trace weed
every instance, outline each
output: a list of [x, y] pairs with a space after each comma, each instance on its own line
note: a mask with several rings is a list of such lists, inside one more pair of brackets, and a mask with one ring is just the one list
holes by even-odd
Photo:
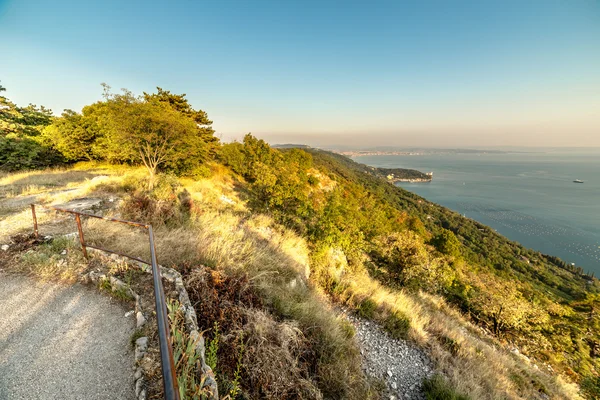
[[169, 301], [168, 306], [168, 314], [171, 324], [171, 338], [173, 349], [173, 353], [180, 396], [181, 399], [185, 399], [200, 400], [208, 398], [208, 388], [203, 387], [203, 379], [197, 380], [201, 370], [201, 361], [200, 356], [196, 351], [197, 342], [189, 337], [185, 330], [184, 316], [181, 310], [179, 301]]
[[430, 378], [425, 380], [423, 384], [423, 389], [425, 393], [427, 400], [470, 400], [469, 396], [462, 395], [454, 391], [454, 390], [449, 384], [443, 376], [438, 374]]
[[365, 298], [360, 304], [358, 308], [358, 313], [361, 317], [369, 319], [373, 319], [375, 316], [375, 312], [377, 309], [377, 304], [371, 299], [369, 298]]
[[132, 348], [132, 349], [135, 348], [136, 340], [142, 337], [147, 336], [147, 333], [145, 328], [137, 328], [131, 336], [130, 339], [130, 344]]
[[219, 324], [215, 321], [213, 328], [213, 337], [208, 343], [206, 354], [206, 363], [213, 371], [217, 371], [217, 356], [219, 345]]
[[235, 399], [241, 392], [241, 375], [243, 364], [244, 347], [243, 336], [243, 331], [240, 335], [239, 340], [240, 345], [239, 346], [238, 358], [235, 371], [234, 372], [234, 377], [231, 383], [231, 388], [229, 392], [230, 399]]
[[396, 311], [388, 315], [384, 322], [384, 327], [393, 337], [405, 339], [408, 337], [408, 333], [410, 329], [410, 321], [402, 312]]

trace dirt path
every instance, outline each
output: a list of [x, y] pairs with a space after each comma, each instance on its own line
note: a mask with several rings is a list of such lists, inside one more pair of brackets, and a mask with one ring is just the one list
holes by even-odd
[[387, 389], [384, 399], [399, 400], [424, 400], [425, 396], [422, 389], [423, 380], [433, 375], [433, 366], [426, 353], [410, 343], [403, 340], [393, 338], [376, 323], [351, 314], [345, 314], [346, 318], [352, 323], [356, 330], [356, 337], [359, 343], [363, 360], [363, 367], [366, 373], [371, 377], [377, 378], [385, 382]]
[[134, 329], [133, 319], [124, 317], [126, 309], [114, 299], [80, 285], [68, 286], [52, 283], [44, 283], [25, 277], [0, 272], [0, 399], [66, 399], [134, 399], [133, 378], [133, 367], [134, 359], [129, 342]]

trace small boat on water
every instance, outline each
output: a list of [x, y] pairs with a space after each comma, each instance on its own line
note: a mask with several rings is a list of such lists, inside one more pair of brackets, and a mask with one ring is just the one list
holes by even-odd
[[572, 182], [576, 183], [584, 183], [584, 181], [577, 179]]

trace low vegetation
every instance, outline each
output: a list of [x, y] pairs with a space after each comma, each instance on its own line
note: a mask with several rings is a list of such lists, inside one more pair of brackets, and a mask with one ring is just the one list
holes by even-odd
[[[342, 304], [379, 323], [394, 336], [407, 339], [427, 349], [439, 374], [424, 384], [430, 399], [493, 399], [594, 398], [598, 388], [599, 320], [595, 312], [600, 294], [598, 281], [559, 260], [519, 246], [484, 226], [397, 187], [345, 157], [313, 149], [272, 149], [267, 143], [248, 134], [242, 143], [217, 144], [205, 113], [191, 109], [184, 96], [157, 89], [158, 93], [137, 98], [128, 92], [118, 95], [107, 93], [104, 100], [84, 109], [82, 113], [53, 118], [44, 133], [51, 132], [50, 149], [75, 162], [77, 158], [60, 146], [70, 140], [82, 146], [78, 153], [98, 161], [80, 164], [73, 169], [5, 175], [1, 204], [11, 204], [12, 198], [29, 194], [45, 195], [48, 203], [76, 194], [52, 193], [70, 180], [93, 196], [121, 198], [120, 203], [106, 211], [122, 217], [152, 223], [156, 230], [159, 261], [182, 272], [210, 348], [220, 390], [232, 398], [376, 398], [379, 393], [360, 369], [360, 356], [351, 325], [337, 316], [331, 304]], [[132, 228], [90, 219], [85, 225], [87, 241], [142, 257], [148, 257], [146, 236]], [[178, 135], [190, 136], [189, 158], [165, 154], [163, 162], [148, 162], [143, 151], [175, 151]], [[21, 203], [3, 209], [6, 232], [18, 232], [27, 214]], [[128, 144], [129, 155], [121, 157], [119, 135], [131, 134], [130, 130], [143, 136]], [[56, 177], [57, 186], [51, 191], [34, 183], [38, 176]], [[101, 170], [108, 176], [95, 182], [89, 178]], [[42, 227], [51, 229], [47, 219], [41, 218]], [[174, 141], [157, 142], [165, 134]], [[97, 162], [119, 163], [118, 168]], [[188, 359], [183, 363], [194, 366], [196, 361]]]

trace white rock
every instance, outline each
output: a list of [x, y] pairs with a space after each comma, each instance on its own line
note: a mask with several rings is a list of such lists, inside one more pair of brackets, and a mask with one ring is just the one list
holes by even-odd
[[0, 247], [2, 251], [6, 251], [8, 250], [10, 246], [7, 244], [5, 244]]
[[134, 310], [132, 310], [128, 311], [126, 314], [125, 312], [125, 317], [129, 317], [134, 314]]
[[136, 324], [137, 328], [141, 328], [146, 322], [146, 319], [142, 313], [143, 312], [138, 311], [136, 315]]
[[391, 377], [394, 375], [392, 373], [388, 368], [387, 373], [389, 377]]

